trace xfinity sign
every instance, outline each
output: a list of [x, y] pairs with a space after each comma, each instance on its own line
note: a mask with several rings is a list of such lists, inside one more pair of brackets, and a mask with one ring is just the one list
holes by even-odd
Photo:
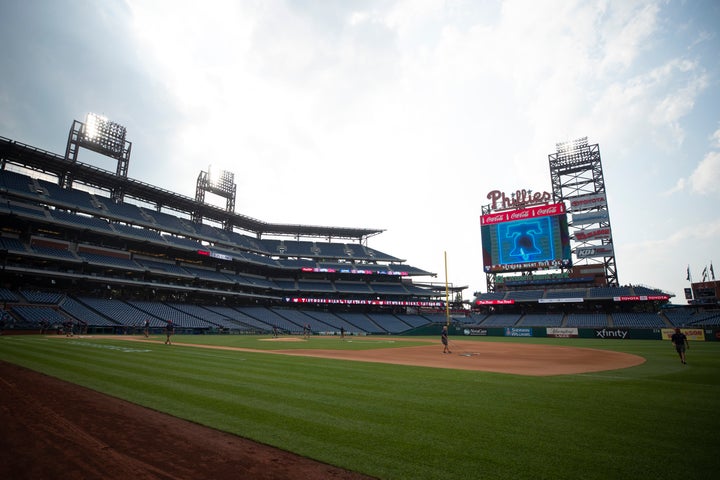
[[604, 328], [599, 330], [595, 329], [595, 334], [597, 338], [606, 339], [610, 338], [611, 339], [626, 339], [630, 330], [617, 328], [618, 329], [606, 329]]

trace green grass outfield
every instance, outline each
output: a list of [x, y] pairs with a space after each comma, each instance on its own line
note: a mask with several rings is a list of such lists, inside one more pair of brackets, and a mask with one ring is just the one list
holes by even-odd
[[[530, 339], [482, 338], [478, 342], [502, 341], [542, 343], [611, 349], [640, 355], [648, 360], [642, 365], [626, 369], [585, 374], [538, 377], [394, 365], [155, 344], [104, 338], [49, 338], [38, 336], [0, 336], [0, 359], [23, 366], [145, 406], [329, 463], [384, 479], [669, 479], [715, 479], [720, 471], [720, 343], [692, 342], [687, 365], [682, 365], [669, 342], [648, 340]], [[350, 341], [315, 337], [303, 343], [259, 341], [267, 336], [175, 336], [174, 343], [202, 343], [261, 349], [324, 348], [391, 348], [440, 341], [411, 336], [398, 343], [387, 337], [352, 337]]]

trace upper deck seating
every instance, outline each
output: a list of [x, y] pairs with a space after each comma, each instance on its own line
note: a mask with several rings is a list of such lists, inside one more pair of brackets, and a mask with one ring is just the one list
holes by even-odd
[[604, 313], [572, 313], [567, 316], [566, 326], [569, 327], [589, 328], [598, 327], [605, 327], [609, 326], [608, 316]]
[[110, 226], [108, 221], [100, 218], [77, 214], [72, 213], [60, 210], [51, 210], [50, 213], [51, 217], [57, 221], [69, 224], [79, 229], [92, 229], [109, 233], [115, 233]]
[[191, 235], [197, 236], [197, 233], [192, 225], [191, 221], [180, 218], [180, 217], [155, 210], [151, 210], [143, 207], [139, 207], [142, 212], [144, 217], [151, 218], [166, 231], [186, 235], [190, 234]]
[[204, 250], [205, 248], [201, 243], [193, 239], [185, 237], [181, 237], [173, 235], [167, 234], [162, 234], [162, 238], [167, 242], [171, 244], [193, 251]]
[[27, 203], [21, 203], [13, 201], [8, 201], [7, 206], [9, 213], [23, 218], [33, 217], [40, 220], [49, 220], [50, 216], [49, 211], [44, 207]]
[[408, 295], [408, 292], [404, 285], [400, 283], [380, 282], [371, 282], [370, 286], [374, 292], [378, 294], [391, 295]]
[[154, 219], [145, 214], [138, 205], [130, 203], [116, 203], [110, 199], [97, 196], [95, 196], [95, 203], [102, 206], [101, 210], [103, 210], [107, 216], [116, 219], [123, 220], [129, 223], [151, 226], [158, 226]]
[[369, 286], [366, 282], [356, 281], [345, 281], [335, 280], [335, 287], [338, 293], [352, 293], [369, 294], [373, 292]]
[[205, 240], [216, 242], [217, 241], [226, 243], [230, 243], [228, 236], [222, 229], [209, 225], [201, 223], [195, 222], [191, 224], [199, 236]]
[[518, 326], [531, 327], [561, 327], [564, 314], [556, 314], [546, 313], [548, 314], [528, 314], [524, 315], [518, 324]]
[[297, 281], [297, 286], [298, 290], [302, 292], [321, 293], [335, 293], [336, 291], [332, 283], [328, 280], [301, 280], [303, 279]]
[[142, 258], [136, 258], [134, 261], [146, 269], [155, 273], [159, 273], [178, 277], [189, 278], [193, 278], [194, 276], [181, 266], [174, 263], [160, 261]]
[[167, 243], [160, 233], [151, 229], [122, 224], [113, 224], [112, 228], [120, 234], [120, 236], [127, 237], [129, 236], [155, 242], [156, 243]]
[[47, 192], [47, 196], [51, 199], [51, 203], [68, 207], [74, 210], [91, 211], [96, 209], [91, 200], [91, 195], [87, 192], [80, 190], [63, 188], [56, 184], [38, 178], [37, 182], [41, 189]]
[[133, 260], [128, 258], [121, 258], [113, 256], [82, 251], [78, 251], [78, 256], [82, 258], [90, 264], [117, 267], [129, 270], [138, 271], [145, 271], [143, 267]]
[[4, 169], [0, 169], [0, 191], [12, 192], [17, 195], [27, 198], [34, 198], [39, 199], [39, 194], [34, 184], [33, 179], [26, 175]]
[[628, 287], [596, 287], [592, 288], [589, 288], [587, 292], [589, 298], [609, 298], [632, 295], [632, 290]]
[[0, 248], [10, 251], [27, 252], [27, 249], [23, 243], [19, 239], [10, 237], [0, 237]]
[[664, 321], [657, 313], [637, 312], [618, 312], [612, 314], [613, 325], [617, 327], [651, 328], [662, 328], [667, 326]]
[[585, 289], [572, 289], [570, 290], [549, 290], [545, 292], [544, 298], [549, 299], [577, 298], [585, 298], [587, 290]]
[[520, 318], [520, 314], [491, 314], [480, 324], [484, 327], [511, 327], [515, 326]]
[[81, 262], [82, 259], [72, 252], [66, 249], [50, 247], [50, 246], [39, 245], [33, 244], [31, 247], [31, 251], [41, 256], [48, 257], [76, 262]]

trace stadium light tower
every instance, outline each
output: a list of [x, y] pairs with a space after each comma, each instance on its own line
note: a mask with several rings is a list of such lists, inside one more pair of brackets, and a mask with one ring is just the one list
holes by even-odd
[[[88, 112], [85, 123], [75, 120], [72, 125], [69, 133], [65, 156], [65, 160], [69, 163], [69, 167], [59, 179], [60, 186], [64, 188], [71, 188], [73, 183], [72, 166], [77, 163], [78, 151], [82, 147], [117, 160], [116, 176], [127, 179], [130, 154], [132, 144], [126, 140], [126, 128], [118, 123], [110, 121], [105, 117]], [[117, 203], [122, 202], [124, 193], [121, 187], [117, 187], [111, 193], [111, 198]]]
[[[199, 203], [205, 203], [205, 192], [211, 192], [226, 199], [226, 212], [230, 213], [234, 213], [237, 187], [234, 181], [234, 173], [222, 170], [217, 178], [212, 174], [211, 166], [209, 166], [208, 171], [201, 171], [197, 179], [195, 200]], [[202, 223], [202, 214], [199, 212], [193, 212], [192, 218], [194, 222]], [[227, 230], [232, 230], [232, 224], [227, 220], [223, 226]]]
[[574, 241], [573, 250], [576, 258], [573, 262], [574, 268], [593, 270], [604, 269], [606, 285], [619, 287], [605, 186], [600, 153], [599, 144], [589, 145], [586, 136], [575, 140], [556, 144], [556, 152], [548, 156], [554, 200], [566, 202], [568, 212], [573, 216], [569, 226], [571, 237]]

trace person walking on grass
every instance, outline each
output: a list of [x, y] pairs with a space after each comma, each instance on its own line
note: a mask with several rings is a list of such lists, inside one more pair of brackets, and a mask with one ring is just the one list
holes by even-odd
[[165, 328], [166, 333], [166, 337], [165, 344], [167, 345], [171, 345], [171, 338], [174, 332], [174, 326], [172, 320], [169, 320]]
[[675, 332], [671, 337], [671, 341], [675, 348], [679, 356], [682, 363], [686, 365], [686, 349], [689, 349], [689, 345], [687, 337], [679, 328], [675, 328]]
[[442, 329], [441, 337], [441, 341], [443, 345], [443, 354], [448, 354], [452, 353], [449, 348], [448, 329], [447, 325], [445, 325]]

